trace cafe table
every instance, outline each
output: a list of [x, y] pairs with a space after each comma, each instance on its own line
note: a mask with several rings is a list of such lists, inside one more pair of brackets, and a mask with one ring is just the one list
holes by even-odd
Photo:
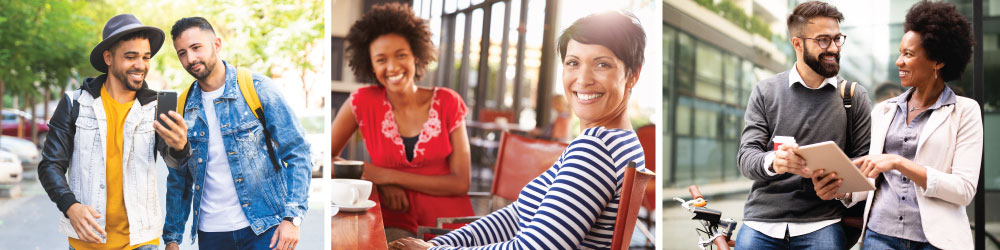
[[363, 249], [384, 250], [388, 249], [386, 240], [383, 220], [377, 192], [373, 187], [369, 200], [376, 201], [376, 205], [364, 212], [349, 212], [341, 210], [331, 218], [331, 237], [333, 250], [352, 250]]

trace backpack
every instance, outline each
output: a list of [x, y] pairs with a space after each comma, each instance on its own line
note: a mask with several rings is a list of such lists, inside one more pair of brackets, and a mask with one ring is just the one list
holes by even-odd
[[[866, 201], [862, 201], [854, 206], [846, 209], [842, 215], [842, 219], [845, 236], [845, 244], [854, 245], [860, 237], [862, 229], [862, 219]], [[846, 129], [847, 141], [844, 147], [845, 154], [851, 149], [853, 136], [852, 135], [852, 126], [854, 121], [852, 113], [854, 91], [858, 82], [852, 82], [848, 88], [846, 79], [839, 84], [840, 95], [846, 112], [847, 124]], [[847, 223], [847, 221], [853, 221], [853, 223]]]
[[[237, 79], [239, 89], [247, 104], [252, 111], [254, 115], [263, 127], [263, 134], [265, 139], [265, 143], [271, 162], [274, 167], [275, 171], [279, 171], [281, 164], [279, 164], [272, 141], [271, 135], [267, 128], [266, 118], [254, 85], [252, 73], [250, 70], [243, 68], [237, 68]], [[190, 87], [183, 91], [178, 97], [177, 113], [183, 117], [184, 109], [189, 92], [193, 89], [196, 82], [193, 82]]]
[[854, 89], [856, 88], [858, 82], [851, 82], [849, 91], [847, 88], [847, 81], [843, 80], [839, 85], [840, 95], [843, 101], [843, 104], [846, 111], [847, 124], [846, 128], [847, 142], [844, 147], [845, 152], [851, 148], [852, 144], [851, 140], [853, 139], [851, 127], [854, 121], [851, 112], [853, 104]]

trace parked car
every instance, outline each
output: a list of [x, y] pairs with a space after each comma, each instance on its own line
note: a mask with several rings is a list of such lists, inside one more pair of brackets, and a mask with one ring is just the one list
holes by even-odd
[[36, 168], [41, 159], [41, 155], [38, 149], [31, 141], [11, 136], [0, 136], [0, 150], [12, 153], [20, 160], [22, 167], [32, 169]]
[[20, 182], [22, 178], [23, 173], [22, 164], [17, 155], [11, 153], [4, 150], [0, 150], [0, 184], [16, 184]]
[[38, 125], [38, 145], [43, 145], [49, 128], [45, 121], [41, 119], [36, 120], [31, 114], [23, 111], [12, 109], [2, 109], [2, 122], [0, 122], [0, 126], [2, 126], [2, 135], [13, 136], [18, 136], [18, 118], [21, 118], [20, 125], [20, 129], [22, 134], [21, 138], [31, 140], [31, 121]]

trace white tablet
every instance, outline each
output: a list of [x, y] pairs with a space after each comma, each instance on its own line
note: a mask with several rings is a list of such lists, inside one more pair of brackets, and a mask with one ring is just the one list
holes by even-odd
[[874, 190], [875, 186], [872, 180], [864, 177], [860, 169], [853, 165], [851, 161], [841, 149], [832, 140], [800, 147], [794, 152], [806, 161], [809, 168], [814, 172], [821, 169], [825, 169], [824, 173], [837, 173], [837, 178], [843, 179], [843, 183], [836, 193], [844, 193]]

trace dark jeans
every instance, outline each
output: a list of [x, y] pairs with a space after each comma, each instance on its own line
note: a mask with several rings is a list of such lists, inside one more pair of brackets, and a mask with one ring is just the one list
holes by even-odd
[[871, 249], [875, 250], [890, 249], [908, 249], [931, 250], [935, 250], [940, 249], [931, 245], [930, 243], [913, 241], [894, 237], [880, 234], [869, 229], [867, 229], [863, 240], [863, 249]]
[[840, 250], [845, 239], [843, 229], [840, 223], [835, 223], [814, 232], [789, 238], [786, 230], [786, 238], [772, 238], [745, 225], [741, 226], [736, 239], [736, 249], [782, 249], [821, 249]]
[[235, 250], [240, 250], [251, 249], [256, 250], [271, 249], [269, 246], [273, 234], [277, 227], [273, 227], [269, 229], [261, 235], [256, 235], [250, 227], [247, 227], [239, 230], [226, 232], [208, 232], [198, 231], [198, 241], [199, 249]]

